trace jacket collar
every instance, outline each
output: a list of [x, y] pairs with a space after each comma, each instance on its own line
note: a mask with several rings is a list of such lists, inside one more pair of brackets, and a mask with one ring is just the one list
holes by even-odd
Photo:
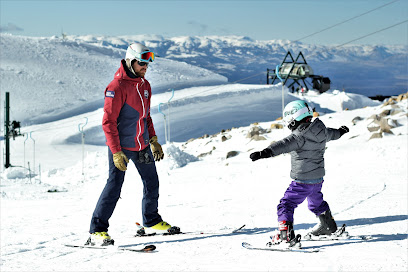
[[139, 77], [135, 75], [128, 69], [126, 65], [126, 62], [123, 58], [121, 61], [121, 65], [114, 75], [114, 78], [119, 79], [132, 81], [139, 82], [141, 81], [144, 82], [144, 77]]

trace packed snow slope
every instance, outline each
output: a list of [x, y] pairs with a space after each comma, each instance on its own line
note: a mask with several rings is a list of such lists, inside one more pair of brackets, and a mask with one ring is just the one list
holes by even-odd
[[[148, 254], [110, 250], [65, 248], [64, 244], [82, 244], [87, 240], [90, 217], [107, 178], [107, 147], [88, 143], [97, 133], [86, 130], [83, 161], [81, 139], [72, 135], [78, 134], [78, 121], [101, 122], [102, 110], [25, 128], [25, 132], [33, 131], [35, 142], [20, 136], [12, 144], [12, 163], [19, 166], [30, 162], [31, 166], [41, 164], [41, 175], [29, 176], [26, 169], [19, 167], [9, 168], [1, 173], [1, 258], [0, 267], [2, 271], [407, 271], [407, 250], [408, 215], [407, 190], [407, 167], [408, 105], [406, 99], [392, 105], [384, 106], [363, 96], [336, 91], [319, 96], [311, 93], [303, 97], [285, 95], [285, 101], [301, 98], [309, 102], [320, 114], [320, 118], [327, 126], [337, 128], [345, 124], [351, 131], [338, 140], [328, 143], [325, 155], [326, 174], [323, 192], [339, 225], [346, 224], [350, 235], [369, 235], [373, 239], [367, 240], [301, 242], [304, 248], [319, 248], [321, 252], [312, 254], [280, 252], [252, 251], [242, 248], [241, 243], [246, 242], [261, 246], [267, 243], [277, 227], [276, 206], [290, 182], [290, 155], [285, 155], [253, 162], [248, 158], [251, 152], [262, 149], [289, 134], [289, 130], [271, 128], [281, 123], [274, 118], [280, 110], [280, 86], [272, 86], [263, 98], [261, 86], [238, 85], [217, 96], [206, 87], [181, 90], [170, 107], [171, 129], [189, 115], [175, 114], [180, 110], [190, 113], [189, 105], [202, 116], [214, 114], [211, 104], [218, 104], [220, 110], [227, 100], [222, 96], [230, 96], [236, 107], [227, 107], [218, 118], [198, 120], [194, 127], [211, 128], [230, 111], [246, 107], [247, 99], [258, 96], [265, 100], [264, 109], [269, 104], [276, 109], [269, 113], [258, 113], [259, 120], [270, 119], [256, 124], [234, 127], [225, 123], [222, 131], [198, 138], [192, 135], [199, 130], [187, 132], [183, 137], [195, 139], [164, 144], [166, 159], [156, 164], [160, 180], [159, 211], [165, 220], [186, 232], [191, 231], [204, 233], [159, 237], [134, 237], [136, 230], [134, 223], [141, 222], [142, 184], [135, 167], [129, 166], [120, 199], [110, 223], [109, 233], [115, 240], [116, 245], [132, 248], [140, 248], [149, 244], [157, 245], [157, 252]], [[303, 202], [295, 211], [295, 231], [303, 235], [318, 221]], [[380, 132], [381, 128], [376, 128], [378, 119], [390, 125], [388, 133]], [[247, 136], [256, 126], [260, 131], [258, 141]], [[246, 225], [240, 232], [232, 234], [232, 229]], [[162, 93], [163, 98], [166, 102], [170, 93]]]

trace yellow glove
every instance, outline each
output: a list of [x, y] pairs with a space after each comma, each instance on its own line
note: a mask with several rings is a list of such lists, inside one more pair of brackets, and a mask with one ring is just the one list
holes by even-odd
[[113, 160], [114, 164], [118, 169], [122, 171], [126, 171], [127, 169], [126, 164], [124, 162], [125, 160], [127, 164], [129, 161], [127, 157], [122, 150], [113, 154]]
[[153, 136], [150, 140], [150, 144], [153, 155], [155, 161], [161, 161], [159, 160], [163, 159], [164, 155], [161, 145], [158, 143], [157, 136]]

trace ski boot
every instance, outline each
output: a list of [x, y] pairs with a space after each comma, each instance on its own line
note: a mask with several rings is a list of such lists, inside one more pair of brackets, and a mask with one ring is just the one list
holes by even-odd
[[105, 246], [114, 245], [114, 240], [112, 239], [111, 238], [107, 232], [94, 232], [96, 233], [92, 233], [85, 244], [85, 245], [98, 246]]
[[331, 213], [330, 209], [329, 209], [324, 212], [318, 216], [320, 223], [319, 223], [314, 227], [310, 233], [312, 235], [316, 236], [325, 235], [329, 235], [329, 236], [337, 231], [337, 225]]
[[267, 246], [271, 247], [272, 246], [282, 244], [283, 247], [300, 247], [300, 235], [295, 235], [293, 227], [293, 222], [287, 221], [280, 221], [279, 224], [279, 232], [271, 237], [271, 241], [267, 243]]
[[171, 226], [171, 225], [164, 221], [162, 221], [151, 227], [141, 227], [139, 224], [136, 236], [148, 236], [157, 234], [168, 235], [179, 234], [180, 232], [180, 228], [175, 226]]

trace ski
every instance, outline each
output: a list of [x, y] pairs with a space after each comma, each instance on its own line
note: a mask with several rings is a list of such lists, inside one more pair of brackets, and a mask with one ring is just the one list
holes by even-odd
[[152, 252], [155, 251], [156, 247], [155, 245], [148, 245], [143, 248], [138, 249], [134, 248], [129, 248], [122, 246], [115, 246], [111, 245], [107, 246], [102, 246], [82, 245], [78, 245], [66, 244], [64, 245], [68, 247], [81, 248], [98, 249], [107, 250], [111, 250], [128, 251], [144, 253]]
[[[228, 232], [213, 232], [199, 231], [183, 232], [182, 233], [178, 227], [172, 227], [168, 232], [162, 233], [146, 233], [143, 226], [142, 226], [138, 223], [136, 223], [137, 230], [135, 235], [133, 236], [138, 237], [143, 237], [158, 236], [179, 235], [185, 234], [194, 235], [204, 235], [209, 234], [207, 235], [215, 234], [213, 235], [220, 234], [229, 234], [236, 233], [243, 229], [245, 226], [245, 224], [240, 227]], [[173, 228], [178, 228], [176, 229], [171, 229]]]
[[368, 240], [372, 239], [372, 237], [367, 235], [355, 236], [350, 236], [348, 232], [346, 230], [346, 224], [343, 224], [337, 231], [330, 235], [322, 235], [316, 236], [310, 233], [310, 232], [304, 235], [303, 237], [303, 241], [327, 241], [346, 240]]
[[190, 234], [195, 235], [193, 234], [212, 235], [210, 234], [214, 235], [231, 234], [237, 233], [238, 232], [243, 229], [246, 225], [245, 224], [240, 227], [235, 229], [222, 232], [222, 231], [209, 232], [205, 231], [199, 231], [183, 232], [179, 233], [182, 234]]
[[314, 236], [308, 237], [306, 234], [303, 239], [303, 241], [309, 242], [318, 241], [362, 241], [369, 240], [373, 239], [372, 236], [367, 235], [351, 236], [344, 237], [330, 236], [322, 236], [324, 237], [318, 236]]
[[269, 251], [286, 252], [290, 252], [309, 253], [315, 253], [321, 251], [318, 249], [308, 249], [304, 248], [292, 247], [283, 248], [276, 246], [266, 247], [268, 246], [262, 247], [260, 247], [254, 246], [246, 242], [243, 242], [242, 245], [245, 248], [251, 250], [258, 250]]

